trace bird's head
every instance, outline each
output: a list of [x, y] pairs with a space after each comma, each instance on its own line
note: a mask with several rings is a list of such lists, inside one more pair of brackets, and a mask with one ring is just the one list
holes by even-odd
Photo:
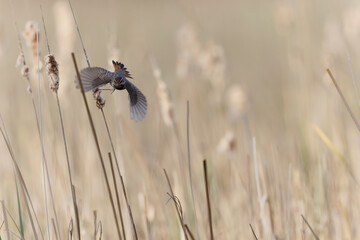
[[122, 71], [125, 77], [128, 78], [132, 78], [131, 74], [129, 72], [125, 66], [120, 62], [114, 61], [114, 60], [112, 61], [115, 71]]

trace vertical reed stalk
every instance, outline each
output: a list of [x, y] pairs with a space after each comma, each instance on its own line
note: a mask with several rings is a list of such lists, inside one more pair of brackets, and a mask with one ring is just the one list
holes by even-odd
[[351, 117], [355, 124], [358, 130], [360, 131], [360, 125], [352, 111], [347, 101], [344, 96], [335, 79], [330, 70], [331, 69], [327, 69], [327, 72], [331, 79], [339, 94], [342, 99], [343, 102], [347, 110], [351, 116]]
[[[57, 104], [60, 120], [63, 139], [66, 157], [68, 172], [70, 183], [70, 189], [72, 197], [73, 205], [73, 209], [75, 217], [75, 221], [77, 228], [78, 235], [77, 233], [77, 235], [79, 240], [81, 239], [80, 228], [79, 216], [78, 209], [76, 201], [75, 188], [73, 184], [70, 164], [68, 151], [66, 138], [65, 131], [60, 103], [58, 93], [58, 81], [56, 86], [53, 86], [52, 90], [54, 90], [56, 97]], [[42, 21], [43, 23], [45, 36], [47, 44], [48, 52], [49, 56], [51, 56], [51, 51], [49, 43], [48, 38], [45, 22], [41, 5], [40, 6], [42, 17]], [[60, 231], [59, 228], [58, 231]]]
[[[103, 110], [103, 107], [105, 103], [103, 99], [103, 103], [98, 105], [97, 103], [97, 105], [99, 109], [101, 109], [102, 114], [103, 118], [107, 131], [107, 132], [112, 149], [116, 164], [119, 176], [121, 177], [122, 176], [117, 158], [113, 144], [113, 143], [110, 132], [108, 126], [107, 120], [105, 114]], [[89, 68], [90, 66], [90, 62], [84, 45], [80, 31], [78, 25], [72, 6], [70, 0], [68, 0], [68, 1], [73, 17], [81, 44], [83, 49], [84, 55], [86, 59], [88, 66]], [[96, 100], [98, 101], [99, 99], [102, 100], [102, 99], [99, 93]], [[93, 91], [95, 92], [98, 90], [96, 89]], [[125, 189], [122, 190], [125, 192]], [[82, 84], [81, 82], [80, 86]]]
[[[29, 205], [30, 202], [30, 204], [39, 228], [41, 233], [42, 239], [44, 239], [36, 213], [33, 206], [32, 201], [21, 172], [16, 160], [8, 137], [5, 125], [1, 116], [0, 114], [1, 123], [2, 121], [3, 128], [0, 128], [0, 131], [5, 142], [15, 169], [21, 184], [22, 195], [25, 197], [25, 201], [26, 207], [29, 217], [34, 235], [35, 239], [37, 240], [38, 238], [31, 212]], [[27, 200], [26, 198], [27, 195]]]
[[304, 215], [301, 214], [301, 216], [303, 220], [308, 227], [312, 233], [316, 240], [320, 240], [320, 239], [317, 235], [313, 229], [304, 216]]
[[196, 228], [197, 239], [200, 240], [198, 225], [197, 219], [196, 208], [193, 190], [192, 174], [191, 167], [191, 161], [190, 146], [189, 125], [190, 112], [189, 105], [189, 101], [187, 101], [187, 146], [188, 156], [187, 154], [188, 160], [188, 170], [189, 174], [190, 186], [192, 200], [194, 215], [194, 217]]
[[117, 231], [119, 239], [121, 239], [121, 235], [118, 220], [116, 214], [115, 206], [114, 203], [108, 178], [105, 166], [100, 147], [92, 117], [90, 111], [81, 80], [80, 75], [75, 57], [74, 53], [71, 53], [72, 57], [77, 76], [81, 90], [82, 96], [84, 101], [92, 131], [100, 161], [106, 183], [107, 188], [110, 201], [113, 213], [115, 220]]
[[[43, 175], [44, 195], [45, 200], [46, 218], [47, 223], [48, 239], [50, 239], [51, 238], [50, 233], [50, 228], [48, 212], [47, 199], [47, 197], [46, 176], [47, 176], [49, 180], [49, 177], [47, 169], [47, 164], [46, 164], [44, 148], [43, 142], [42, 121], [42, 115], [41, 100], [40, 81], [39, 54], [39, 27], [37, 26], [38, 31], [37, 32], [37, 40], [36, 38], [37, 44], [37, 63], [38, 69], [37, 67], [38, 83], [38, 96], [39, 116], [39, 130], [41, 149], [42, 156], [43, 170]], [[49, 185], [49, 190], [51, 187], [49, 183]], [[46, 168], [46, 172], [45, 174], [45, 170]]]
[[178, 216], [179, 220], [181, 224], [185, 239], [188, 240], [187, 232], [186, 229], [182, 214], [183, 213], [179, 210], [177, 202], [176, 202], [174, 193], [172, 188], [171, 185], [169, 178], [165, 169], [163, 169], [165, 175], [169, 188], [171, 194], [170, 198], [173, 200]]
[[118, 192], [117, 184], [112, 160], [111, 154], [109, 151], [108, 155], [111, 168], [112, 175], [113, 179], [113, 182], [115, 190], [117, 203], [119, 213], [120, 217], [121, 224], [123, 235], [124, 240], [126, 240], [126, 236], [124, 224], [123, 219], [121, 207], [120, 200]]
[[128, 210], [132, 224], [133, 228], [134, 236], [136, 240], [138, 240], [138, 238], [135, 224], [131, 209], [127, 196], [126, 191], [125, 185], [123, 179], [123, 178], [121, 175], [120, 177], [123, 189], [123, 193], [125, 198], [128, 209]]
[[214, 240], [214, 235], [213, 231], [212, 218], [211, 208], [210, 199], [209, 190], [208, 177], [207, 168], [207, 164], [206, 160], [203, 160], [204, 176], [205, 180], [206, 196], [207, 202], [208, 216], [210, 231], [210, 239], [213, 240]]
[[255, 239], [256, 240], [258, 240], [258, 238], [251, 224], [249, 224], [253, 235]]

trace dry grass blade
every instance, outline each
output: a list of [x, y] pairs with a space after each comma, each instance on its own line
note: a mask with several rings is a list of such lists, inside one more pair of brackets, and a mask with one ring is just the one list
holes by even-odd
[[79, 71], [75, 57], [74, 53], [71, 53], [73, 61], [80, 87], [83, 98], [87, 112], [92, 131], [100, 161], [106, 183], [108, 193], [113, 213], [116, 225], [118, 236], [120, 239], [121, 237], [120, 229], [116, 213], [115, 207], [114, 203], [110, 186], [106, 170], [99, 143], [95, 129], [95, 127], [93, 121], [88, 104], [85, 94], [84, 90], [80, 76]]
[[97, 230], [97, 211], [95, 210], [93, 211], [94, 219], [94, 240], [96, 240]]
[[20, 229], [12, 215], [10, 214], [9, 210], [5, 207], [7, 213], [12, 221], [12, 222], [15, 226], [18, 232], [21, 237], [19, 238], [23, 238], [23, 237], [21, 233]]
[[72, 13], [73, 17], [77, 30], [82, 46], [86, 60], [89, 67], [90, 67], [90, 64], [86, 50], [84, 46], [84, 45], [81, 34], [80, 33], [80, 32], [76, 18], [72, 7], [71, 2], [72, 1], [68, 0], [69, 5]]
[[79, 212], [76, 199], [76, 195], [75, 186], [73, 185], [71, 186], [73, 202], [75, 214], [76, 226], [77, 224], [78, 238], [79, 240], [81, 239], [80, 226]]
[[346, 169], [349, 173], [358, 186], [360, 186], [360, 185], [355, 175], [351, 166], [348, 162], [335, 146], [332, 142], [322, 130], [315, 124], [313, 124], [313, 127], [316, 132], [321, 139], [329, 148], [341, 161], [344, 165]]
[[251, 224], [249, 224], [253, 235], [256, 240], [258, 240], [258, 239], [257, 235], [256, 235], [254, 230]]
[[[25, 201], [26, 207], [29, 217], [31, 224], [31, 225], [35, 239], [39, 239], [36, 231], [29, 204], [30, 203], [33, 212], [39, 229], [41, 229], [40, 226], [38, 219], [36, 215], [32, 201], [21, 172], [16, 160], [10, 144], [10, 143], [5, 126], [5, 125], [1, 116], [0, 114], [0, 118], [4, 129], [0, 128], [0, 131], [5, 142], [15, 168], [17, 175], [20, 180], [22, 193], [24, 197], [25, 196], [27, 196], [27, 200], [26, 197], [25, 197]], [[40, 231], [42, 239], [44, 239], [42, 232]]]
[[57, 228], [56, 227], [54, 218], [50, 219], [52, 220], [52, 224], [55, 234], [56, 240], [59, 240], [57, 236]]
[[[114, 156], [117, 169], [119, 176], [122, 176], [120, 168], [117, 157], [114, 146], [110, 132], [106, 118], [103, 108], [101, 108], [101, 111], [106, 128], [108, 137], [111, 145], [112, 151]], [[119, 209], [121, 221], [124, 237], [125, 240], [126, 240], [124, 228], [123, 223], [122, 215], [120, 207], [119, 208]], [[116, 178], [114, 174], [113, 172], [113, 176]], [[116, 192], [117, 190], [115, 186]], [[118, 206], [120, 206], [119, 204]]]
[[97, 238], [98, 232], [100, 232], [99, 235], [99, 240], [101, 240], [102, 236], [102, 223], [100, 220], [98, 224], [97, 222], [97, 211], [94, 210], [93, 212], [94, 218], [94, 240], [98, 239]]
[[2, 224], [0, 226], [0, 230], [1, 230], [3, 226], [5, 221], [3, 220]]
[[190, 143], [190, 137], [189, 128], [190, 130], [189, 122], [190, 116], [189, 101], [187, 101], [187, 141], [188, 159], [188, 169], [189, 173], [190, 187], [192, 200], [194, 215], [195, 224], [196, 228], [197, 239], [201, 240], [200, 239], [198, 227], [198, 223], [197, 218], [195, 200], [193, 190], [192, 172], [191, 169], [191, 162]]
[[[103, 228], [102, 227], [102, 223], [100, 220], [97, 228], [97, 232], [99, 232], [99, 240], [103, 239], [102, 238]], [[96, 237], [95, 238], [96, 240]]]
[[127, 197], [125, 185], [123, 179], [123, 178], [124, 177], [120, 176], [121, 181], [123, 190], [123, 193], [125, 198], [129, 213], [131, 222], [133, 227], [134, 236], [136, 240], [138, 240], [138, 237], [135, 224], [133, 217], [133, 216], [129, 202]]
[[360, 105], [360, 101], [359, 90], [356, 82], [355, 75], [353, 69], [352, 63], [350, 55], [349, 49], [347, 46], [347, 56], [350, 70], [352, 78], [353, 85], [355, 90], [357, 100], [359, 105]]
[[302, 213], [301, 216], [303, 220], [308, 227], [312, 233], [316, 240], [320, 240], [320, 239], [315, 232], [311, 226], [306, 219]]
[[[39, 31], [37, 31], [36, 43], [37, 59], [37, 64], [38, 86], [38, 94], [39, 116], [39, 135], [40, 139], [41, 149], [43, 168], [43, 176], [44, 194], [45, 202], [46, 214], [47, 224], [48, 236], [50, 239], [50, 226], [48, 214], [47, 199], [46, 180], [48, 185], [50, 193], [51, 200], [56, 223], [58, 229], [60, 228], [59, 227], [57, 215], [54, 200], [51, 182], [50, 181], [50, 177], [48, 169], [47, 162], [45, 155], [44, 145], [43, 140], [42, 116], [41, 94], [40, 81], [40, 66], [39, 39]], [[59, 234], [59, 239], [61, 240], [61, 236]], [[37, 29], [39, 29], [38, 26]]]
[[68, 240], [72, 240], [73, 236], [73, 220], [71, 219], [69, 223], [68, 230]]
[[[45, 35], [48, 51], [48, 53], [51, 58], [49, 58], [46, 60], [52, 59], [52, 65], [55, 65], [55, 71], [57, 74], [57, 83], [51, 82], [50, 86], [52, 91], [53, 89], [55, 93], [58, 109], [60, 120], [63, 139], [64, 145], [67, 164], [68, 172], [70, 183], [70, 188], [72, 196], [73, 204], [73, 208], [75, 216], [76, 226], [77, 226], [78, 238], [79, 240], [81, 239], [80, 230], [79, 215], [77, 206], [76, 199], [75, 191], [72, 179], [70, 163], [68, 151], [66, 138], [65, 131], [60, 103], [58, 93], [59, 82], [57, 64], [55, 60], [55, 58], [51, 53], [45, 22], [43, 13], [41, 5], [40, 6], [42, 16], [42, 20], [44, 28]], [[51, 72], [54, 73], [54, 71], [53, 67], [52, 67], [49, 72], [48, 66], [49, 62], [45, 60], [46, 66], [48, 70], [49, 79], [53, 79], [50, 77], [52, 76]]]
[[5, 231], [7, 234], [7, 239], [10, 240], [10, 235], [9, 230], [7, 217], [7, 213], [5, 208], [5, 204], [3, 200], [0, 201], [2, 205], [2, 207], [4, 220], [5, 226]]
[[343, 222], [345, 226], [344, 229], [347, 234], [346, 238], [350, 240], [352, 240], [354, 239], [352, 235], [351, 219], [350, 221], [345, 209], [341, 201], [342, 200], [338, 200], [338, 207], [342, 216], [343, 216]]
[[264, 236], [268, 236], [268, 231], [267, 224], [265, 216], [265, 205], [267, 197], [265, 193], [264, 195], [262, 192], [260, 179], [260, 175], [258, 163], [257, 158], [256, 144], [256, 140], [254, 136], [252, 140], [253, 161], [256, 186], [258, 199], [259, 206], [260, 212], [260, 218], [263, 230], [263, 232]]
[[112, 159], [111, 154], [109, 151], [108, 155], [111, 168], [112, 175], [113, 181], [114, 186], [116, 195], [117, 204], [120, 217], [121, 224], [123, 235], [124, 240], [126, 240], [126, 236], [124, 224], [123, 220], [121, 207], [119, 195], [117, 185], [116, 178], [115, 174]]
[[332, 81], [335, 86], [345, 105], [347, 110], [351, 116], [358, 130], [360, 131], [360, 125], [355, 117], [355, 116], [352, 111], [347, 101], [344, 96], [335, 79], [330, 70], [331, 69], [327, 69], [327, 71]]
[[213, 231], [212, 218], [211, 207], [209, 191], [208, 175], [207, 170], [207, 164], [206, 160], [203, 160], [204, 175], [205, 181], [206, 194], [207, 204], [208, 216], [210, 231], [210, 239], [213, 240], [214, 240], [214, 235]]
[[171, 196], [169, 193], [170, 199], [172, 199], [178, 215], [183, 231], [184, 235], [186, 240], [188, 240], [188, 238], [186, 230], [184, 220], [183, 222], [182, 212], [179, 208], [179, 205], [176, 200], [178, 198], [176, 197], [175, 197], [169, 178], [165, 169], [163, 169], [165, 176], [170, 190]]
[[189, 228], [187, 224], [185, 224], [185, 227], [187, 232], [192, 240], [195, 240], [194, 236]]

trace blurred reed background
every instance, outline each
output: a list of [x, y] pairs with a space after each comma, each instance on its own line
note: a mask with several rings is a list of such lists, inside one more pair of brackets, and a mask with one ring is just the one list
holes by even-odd
[[[130, 119], [126, 92], [103, 91], [101, 95], [106, 99], [104, 110], [120, 166], [139, 239], [191, 239], [190, 235], [184, 236], [163, 170], [167, 171], [175, 195], [181, 203], [184, 221], [196, 239], [211, 239], [202, 160], [207, 159], [209, 189], [212, 212], [214, 239], [255, 239], [250, 223], [258, 239], [358, 239], [360, 235], [359, 180], [360, 135], [326, 71], [330, 68], [356, 117], [359, 118], [360, 99], [358, 95], [360, 48], [360, 4], [355, 1], [188, 1], [93, 1], [72, 1], [72, 5], [91, 65], [112, 69], [111, 59], [123, 62], [134, 78], [133, 82], [148, 98], [148, 114], [143, 121], [136, 123]], [[74, 84], [76, 74], [71, 55], [74, 51], [80, 70], [87, 65], [68, 1], [0, 0], [0, 110], [14, 154], [29, 191], [39, 223], [36, 227], [39, 239], [56, 238], [56, 230], [64, 240], [69, 236], [69, 221], [74, 223], [72, 238], [78, 239], [56, 95], [50, 90], [44, 58], [48, 53], [40, 9], [41, 3], [50, 47], [58, 63], [60, 80], [58, 95], [62, 111], [73, 181], [76, 192], [82, 239], [94, 238], [94, 209], [97, 213], [97, 225], [101, 220], [102, 230], [95, 238], [116, 239], [118, 235], [96, 147], [81, 94]], [[14, 239], [21, 235], [16, 182], [19, 189], [21, 185], [5, 142], [0, 140], [0, 199], [8, 210], [6, 222], [3, 207], [0, 216], [0, 239], [7, 239], [7, 233]], [[40, 83], [42, 130], [44, 149], [54, 196], [54, 205], [49, 196], [45, 205], [41, 146], [32, 102], [22, 63], [15, 67], [20, 50], [15, 22], [22, 42], [35, 104], [39, 111], [37, 61], [36, 26], [39, 25]], [[87, 96], [107, 171], [112, 176], [107, 153], [112, 151], [101, 111], [96, 106], [89, 92]], [[118, 185], [126, 238], [133, 239], [134, 233], [118, 175]], [[35, 239], [26, 207], [24, 194], [19, 190], [25, 239]], [[187, 140], [187, 101], [189, 101], [189, 132], [194, 205], [190, 189]], [[58, 227], [53, 226], [53, 206], [57, 210]], [[115, 201], [114, 181], [108, 177]]]

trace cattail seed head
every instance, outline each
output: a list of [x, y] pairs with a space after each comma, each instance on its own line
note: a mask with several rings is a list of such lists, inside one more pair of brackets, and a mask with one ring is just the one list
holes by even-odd
[[21, 69], [21, 73], [22, 77], [27, 78], [29, 77], [29, 67], [26, 65], [24, 65]]
[[58, 63], [57, 63], [53, 54], [47, 54], [44, 59], [48, 77], [50, 82], [49, 85], [50, 89], [55, 92], [57, 92], [59, 88], [59, 78]]
[[138, 200], [140, 208], [144, 213], [145, 215], [145, 217], [150, 223], [154, 221], [155, 217], [155, 209], [153, 205], [149, 203], [147, 199], [145, 194], [141, 192], [139, 193], [138, 194]]
[[101, 89], [98, 88], [93, 91], [93, 96], [96, 102], [96, 106], [100, 109], [101, 109], [105, 106], [105, 102], [106, 102], [104, 98], [101, 95], [101, 91], [102, 93]]
[[201, 44], [199, 38], [196, 28], [190, 24], [186, 24], [180, 28], [177, 34], [178, 55], [177, 66], [177, 74], [180, 78], [184, 78], [188, 76], [193, 68], [197, 66], [193, 64], [195, 63], [201, 48]]
[[19, 67], [24, 64], [24, 54], [21, 52], [20, 52], [17, 58], [16, 63], [16, 67]]
[[164, 81], [158, 80], [158, 85], [157, 92], [161, 109], [162, 116], [165, 124], [169, 126], [173, 126], [174, 124], [174, 107], [173, 103], [171, 99], [170, 93]]
[[223, 90], [225, 83], [225, 72], [226, 68], [224, 51], [222, 47], [218, 45], [213, 42], [210, 42], [203, 48], [199, 57], [198, 61], [203, 75], [206, 79], [210, 81], [212, 87], [218, 91]]
[[236, 146], [236, 143], [235, 138], [233, 132], [229, 131], [227, 131], [225, 135], [221, 138], [218, 145], [217, 150], [220, 153], [230, 153], [234, 151]]
[[238, 85], [233, 85], [227, 92], [226, 97], [227, 95], [226, 103], [227, 101], [228, 114], [229, 118], [233, 120], [237, 120], [247, 112], [249, 107], [248, 100], [247, 96], [243, 88]]
[[174, 125], [174, 106], [171, 97], [170, 92], [166, 84], [162, 79], [161, 72], [159, 68], [153, 64], [153, 74], [157, 81], [158, 82], [157, 93], [161, 110], [161, 114], [164, 122], [167, 126], [171, 126], [170, 127]]
[[31, 86], [29, 85], [28, 84], [27, 91], [30, 95], [32, 92]]
[[25, 26], [25, 31], [24, 29], [23, 35], [26, 40], [26, 42], [28, 46], [32, 46], [34, 42], [36, 45], [37, 39], [37, 34], [39, 30], [38, 25], [38, 23], [34, 21], [28, 21]]
[[359, 31], [360, 23], [360, 5], [358, 4], [356, 5], [352, 5], [347, 8], [344, 12], [343, 17], [343, 34], [347, 40], [348, 40], [351, 45], [355, 45], [359, 42], [360, 36], [360, 29]]
[[30, 80], [29, 75], [30, 71], [28, 66], [26, 64], [25, 57], [22, 51], [21, 51], [18, 57], [16, 62], [16, 66], [18, 67], [22, 66], [20, 72], [22, 77], [27, 80], [28, 84], [28, 85], [27, 89], [28, 93], [32, 93], [32, 90], [30, 84]]
[[[38, 23], [34, 21], [28, 21], [25, 26], [25, 31], [24, 29], [23, 35], [25, 39], [27, 44], [31, 49], [32, 54], [34, 62], [35, 64], [38, 61], [37, 45], [40, 40], [40, 39], [37, 38], [41, 35], [39, 35], [39, 30]], [[35, 69], [37, 72], [37, 70], [41, 71], [43, 67], [43, 65], [41, 61], [39, 61], [39, 70], [37, 64], [36, 64]]]

